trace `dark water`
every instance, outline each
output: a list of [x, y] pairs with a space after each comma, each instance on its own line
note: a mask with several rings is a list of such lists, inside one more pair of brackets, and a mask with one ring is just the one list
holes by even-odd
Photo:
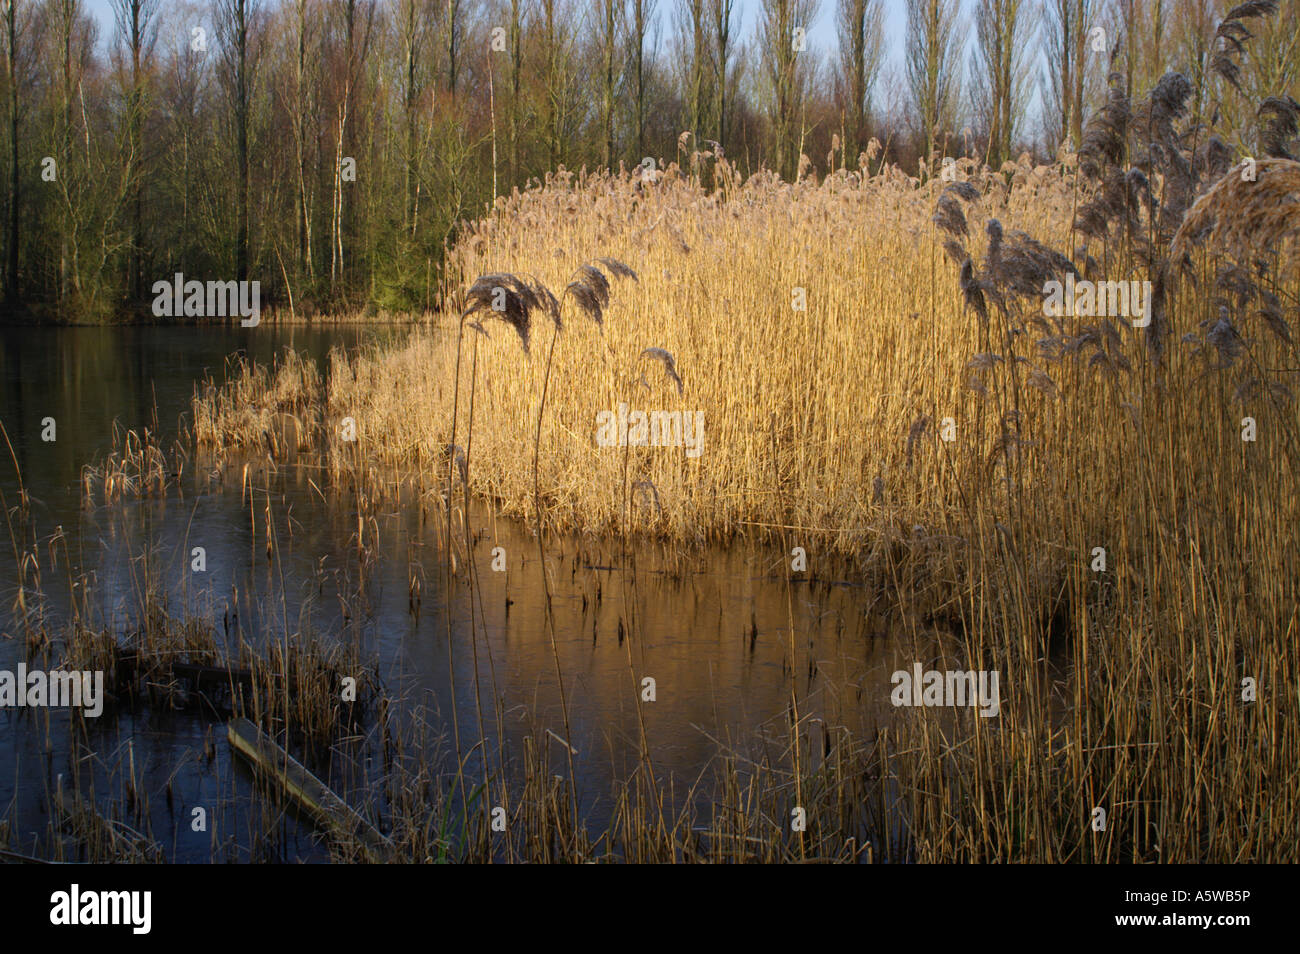
[[[791, 680], [812, 731], [847, 731], [866, 738], [891, 718], [889, 674], [937, 651], [886, 635], [881, 609], [864, 589], [842, 582], [787, 584], [780, 548], [744, 546], [680, 556], [646, 547], [630, 557], [592, 540], [549, 540], [543, 553], [527, 528], [480, 511], [473, 519], [478, 587], [454, 586], [448, 599], [435, 510], [414, 499], [386, 505], [364, 532], [377, 544], [373, 561], [358, 554], [356, 507], [346, 492], [323, 490], [307, 469], [254, 470], [251, 497], [190, 472], [164, 497], [82, 508], [80, 469], [111, 450], [114, 425], [176, 433], [197, 382], [207, 373], [221, 380], [229, 355], [242, 352], [267, 363], [287, 345], [323, 361], [330, 347], [403, 334], [402, 329], [149, 328], [4, 330], [0, 416], [31, 500], [29, 528], [0, 554], [3, 603], [0, 669], [13, 670], [26, 653], [15, 605], [22, 554], [29, 551], [27, 580], [38, 571], [44, 600], [28, 604], [29, 616], [57, 635], [77, 605], [103, 628], [123, 633], [133, 625], [143, 591], [154, 591], [173, 615], [194, 614], [254, 641], [307, 631], [357, 645], [404, 710], [398, 718], [458, 732], [471, 748], [483, 711], [490, 752], [532, 736], [566, 772], [561, 681], [567, 702], [577, 786], [584, 809], [596, 828], [609, 809], [610, 784], [637, 763], [640, 751], [637, 697], [646, 676], [656, 680], [656, 700], [641, 707], [654, 770], [690, 785], [714, 763], [721, 744], [778, 757], [788, 740]], [[92, 720], [93, 765], [78, 766], [82, 789], [101, 805], [121, 806], [123, 754], [134, 765], [153, 835], [179, 859], [229, 858], [265, 860], [325, 857], [310, 828], [286, 817], [268, 825], [247, 812], [248, 776], [229, 752], [222, 724], [191, 713], [143, 711]], [[0, 814], [10, 819], [12, 847], [36, 851], [47, 835], [46, 794], [72, 777], [65, 710], [0, 710]], [[20, 488], [9, 449], [0, 444], [0, 490], [12, 509]], [[212, 815], [209, 835], [190, 831], [191, 807], [199, 805]], [[196, 545], [206, 550], [207, 572], [190, 573], [190, 553]], [[543, 612], [548, 590], [554, 613], [554, 645]], [[42, 441], [43, 419], [56, 421], [57, 440]], [[496, 547], [504, 548], [505, 571], [491, 571]], [[411, 579], [421, 582], [418, 613], [412, 608]], [[499, 739], [495, 711], [505, 714]]]

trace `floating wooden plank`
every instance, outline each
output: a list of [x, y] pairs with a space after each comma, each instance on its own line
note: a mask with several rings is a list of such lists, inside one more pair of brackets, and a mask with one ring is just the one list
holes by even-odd
[[242, 755], [276, 782], [285, 793], [319, 823], [336, 833], [361, 844], [372, 861], [386, 861], [392, 851], [391, 843], [326, 785], [247, 718], [238, 717], [228, 722], [228, 739], [233, 749]]

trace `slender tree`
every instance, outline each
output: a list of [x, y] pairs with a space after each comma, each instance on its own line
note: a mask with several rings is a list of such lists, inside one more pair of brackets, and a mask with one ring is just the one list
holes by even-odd
[[20, 148], [23, 120], [27, 110], [24, 90], [28, 81], [29, 52], [27, 46], [30, 23], [27, 6], [19, 0], [0, 0], [0, 16], [3, 20], [0, 35], [4, 45], [6, 92], [10, 154], [8, 209], [8, 235], [5, 280], [5, 298], [11, 304], [15, 304], [20, 298], [19, 276], [20, 226], [22, 196], [20, 165]]
[[883, 34], [883, 10], [878, 0], [839, 0], [837, 11], [837, 29], [839, 49], [838, 78], [845, 118], [846, 138], [845, 156], [854, 158], [867, 148], [869, 133], [868, 125], [871, 92], [881, 67]]
[[521, 169], [519, 152], [520, 148], [522, 107], [521, 98], [524, 63], [523, 50], [523, 37], [525, 26], [523, 4], [522, 0], [510, 0], [509, 53], [510, 57], [509, 74], [510, 95], [509, 108], [509, 154], [510, 176], [512, 181], [518, 181]]
[[55, 300], [62, 306], [68, 295], [70, 286], [80, 296], [82, 289], [80, 280], [79, 229], [85, 212], [82, 192], [84, 169], [74, 170], [81, 156], [74, 143], [80, 123], [75, 105], [93, 48], [95, 30], [92, 22], [87, 19], [83, 0], [53, 0], [46, 9], [50, 17], [51, 46], [58, 63], [58, 80], [51, 91], [56, 98], [52, 110], [53, 128], [51, 156], [55, 158], [63, 174], [55, 179], [60, 200], [57, 216], [58, 259], [54, 287]]
[[314, 278], [312, 203], [312, 192], [308, 170], [315, 144], [319, 101], [319, 85], [309, 73], [313, 63], [319, 60], [318, 0], [293, 0], [293, 30], [294, 52], [292, 82], [289, 98], [294, 155], [294, 207], [296, 242], [295, 270], [299, 280]]
[[1011, 155], [1016, 127], [1025, 105], [1027, 79], [1026, 54], [1032, 41], [1026, 0], [979, 0], [976, 9], [976, 44], [972, 54], [972, 97], [975, 114], [987, 136], [986, 159], [996, 169]]
[[[357, 121], [354, 115], [354, 101], [365, 74], [365, 65], [370, 50], [376, 5], [368, 0], [340, 0], [335, 10], [338, 21], [335, 28], [341, 33], [341, 66], [337, 74], [338, 86], [335, 108], [334, 140], [335, 152], [333, 171], [330, 273], [331, 290], [337, 295], [344, 280], [348, 238], [354, 231], [350, 204], [345, 201], [346, 188], [351, 184], [345, 173], [348, 159], [355, 166], [358, 140], [355, 133]], [[449, 75], [449, 92], [454, 98], [454, 79]]]
[[397, 13], [397, 23], [402, 60], [401, 86], [405, 133], [403, 225], [413, 237], [417, 226], [420, 167], [419, 129], [420, 119], [420, 100], [423, 92], [424, 74], [422, 63], [428, 26], [424, 0], [401, 0]]
[[770, 86], [769, 106], [772, 128], [773, 154], [777, 170], [784, 178], [793, 179], [798, 173], [798, 141], [795, 135], [795, 128], [811, 73], [812, 57], [808, 35], [817, 16], [818, 0], [762, 0], [759, 29], [759, 37]]
[[615, 120], [616, 94], [619, 77], [617, 54], [621, 29], [621, 0], [599, 0], [600, 7], [601, 79], [601, 122], [604, 134], [603, 166], [613, 169], [615, 154]]
[[576, 28], [572, 18], [572, 11], [559, 0], [539, 0], [541, 7], [541, 39], [543, 61], [542, 94], [544, 101], [544, 134], [548, 169], [554, 169], [563, 162], [571, 143], [568, 134], [575, 95], [572, 56], [574, 38], [583, 35], [583, 25], [587, 8], [582, 6]]
[[957, 12], [956, 0], [908, 0], [905, 70], [916, 121], [920, 126], [923, 155], [928, 161], [935, 151], [937, 143], [936, 135], [941, 128], [946, 130], [952, 125], [959, 86], [955, 66], [956, 45], [954, 35]]
[[630, 0], [632, 28], [629, 37], [632, 83], [634, 89], [636, 154], [634, 158], [638, 162], [647, 155], [646, 139], [645, 135], [647, 112], [646, 87], [647, 79], [646, 45], [657, 6], [657, 0]]
[[1044, 50], [1046, 54], [1046, 79], [1044, 97], [1045, 120], [1051, 148], [1068, 139], [1077, 147], [1081, 140], [1086, 86], [1089, 75], [1090, 32], [1094, 25], [1094, 0], [1047, 0], [1044, 10]]
[[256, 21], [259, 14], [258, 0], [218, 0], [214, 13], [217, 37], [221, 50], [221, 79], [232, 114], [235, 135], [236, 197], [235, 270], [238, 281], [247, 281], [249, 272], [250, 224], [250, 124], [252, 89], [256, 70]]
[[707, 0], [678, 0], [677, 17], [678, 43], [678, 58], [682, 72], [681, 78], [684, 108], [683, 122], [691, 134], [693, 149], [705, 124], [710, 96], [708, 87], [709, 55]]
[[153, 55], [157, 34], [155, 18], [157, 0], [113, 0], [114, 12], [120, 41], [125, 49], [130, 61], [129, 87], [126, 96], [126, 122], [129, 145], [129, 166], [127, 173], [130, 184], [131, 243], [128, 287], [131, 300], [138, 302], [144, 298], [144, 270], [145, 246], [143, 204], [147, 164], [144, 140], [144, 130], [146, 115], [146, 75]]
[[735, 0], [709, 0], [710, 27], [713, 50], [712, 64], [715, 102], [713, 110], [717, 141], [725, 149], [729, 139], [729, 124], [731, 103], [734, 97], [737, 79], [735, 63], [736, 43]]
[[446, 0], [445, 12], [443, 22], [446, 56], [447, 78], [446, 88], [453, 101], [456, 99], [460, 74], [462, 66], [461, 59], [464, 29], [464, 19], [463, 0]]

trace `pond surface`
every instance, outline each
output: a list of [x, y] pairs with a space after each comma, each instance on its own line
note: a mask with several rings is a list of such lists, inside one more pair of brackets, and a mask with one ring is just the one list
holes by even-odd
[[[436, 511], [415, 499], [383, 505], [363, 531], [376, 543], [373, 559], [357, 553], [358, 515], [349, 494], [321, 488], [307, 467], [257, 472], [248, 495], [235, 483], [183, 479], [163, 497], [83, 508], [80, 472], [113, 449], [113, 428], [155, 428], [165, 448], [175, 439], [197, 382], [208, 374], [222, 381], [228, 360], [241, 352], [265, 363], [290, 346], [325, 364], [329, 349], [407, 333], [399, 327], [260, 327], [255, 329], [182, 327], [3, 329], [0, 417], [14, 452], [0, 444], [0, 490], [14, 526], [20, 489], [15, 461], [31, 500], [27, 531], [14, 530], [0, 557], [0, 669], [13, 670], [26, 656], [23, 621], [15, 607], [22, 554], [34, 552], [43, 596], [27, 613], [58, 635], [77, 607], [114, 633], [131, 629], [143, 591], [153, 591], [173, 615], [194, 614], [255, 642], [309, 629], [326, 639], [353, 640], [403, 707], [402, 719], [428, 721], [472, 747], [482, 719], [490, 750], [503, 741], [508, 750], [527, 735], [550, 747], [555, 770], [567, 772], [565, 702], [580, 805], [597, 832], [609, 809], [611, 783], [638, 763], [641, 751], [637, 699], [650, 676], [656, 699], [640, 707], [655, 775], [691, 785], [714, 765], [722, 744], [779, 761], [788, 742], [791, 682], [810, 733], [847, 731], [868, 739], [892, 718], [890, 673], [937, 654], [937, 643], [886, 636], [887, 607], [864, 588], [842, 581], [788, 583], [780, 547], [743, 544], [681, 557], [651, 546], [625, 557], [616, 543], [549, 539], [543, 551], [529, 528], [482, 511], [472, 514], [478, 585], [448, 588]], [[8, 806], [11, 848], [38, 852], [48, 833], [47, 795], [78, 772], [80, 790], [102, 804], [121, 797], [123, 752], [134, 769], [153, 835], [178, 860], [233, 859], [316, 860], [328, 857], [309, 827], [288, 816], [274, 820], [274, 839], [245, 808], [248, 777], [225, 743], [224, 725], [189, 711], [106, 714], [91, 727], [92, 766], [71, 766], [66, 710], [0, 710], [0, 805]], [[220, 837], [191, 832], [192, 806], [206, 806]], [[205, 548], [206, 572], [190, 572], [193, 547]], [[544, 612], [550, 593], [554, 640]], [[56, 440], [42, 440], [50, 417]]]

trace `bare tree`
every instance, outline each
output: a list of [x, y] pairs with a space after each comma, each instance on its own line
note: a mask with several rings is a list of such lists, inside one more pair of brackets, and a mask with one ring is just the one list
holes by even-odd
[[312, 190], [309, 186], [308, 166], [314, 142], [320, 97], [319, 84], [309, 77], [309, 59], [318, 60], [320, 51], [319, 17], [312, 15], [317, 8], [317, 0], [293, 0], [293, 38], [295, 46], [292, 82], [289, 98], [292, 137], [294, 146], [295, 191], [296, 272], [300, 281], [304, 276], [315, 277], [312, 241]]
[[707, 121], [708, 104], [711, 98], [708, 90], [709, 52], [707, 0], [677, 0], [678, 59], [682, 72], [681, 78], [685, 111], [684, 121], [692, 136], [692, 147]]
[[[1271, 97], [1296, 96], [1300, 83], [1300, 6], [1300, 0], [1280, 0], [1277, 14], [1248, 19], [1242, 26], [1252, 35], [1237, 37], [1246, 44], [1239, 80], [1241, 95], [1224, 95], [1219, 97], [1223, 132], [1228, 133], [1243, 151], [1252, 150], [1257, 144], [1259, 105]], [[1171, 17], [1170, 31], [1175, 43], [1180, 25], [1178, 17]]]
[[509, 80], [511, 92], [509, 108], [509, 159], [511, 180], [515, 181], [519, 178], [520, 170], [519, 148], [520, 144], [521, 103], [523, 70], [524, 63], [522, 42], [525, 25], [522, 0], [510, 0], [509, 53], [510, 57]]
[[644, 158], [646, 154], [645, 132], [646, 120], [646, 43], [657, 5], [657, 0], [631, 0], [631, 31], [629, 37], [630, 54], [635, 105], [636, 160]]
[[219, 74], [233, 115], [235, 136], [236, 190], [236, 276], [239, 281], [247, 280], [249, 268], [250, 226], [250, 119], [252, 90], [256, 74], [257, 21], [260, 12], [258, 0], [218, 0], [214, 12], [214, 21], [222, 55]]
[[[1296, 90], [1300, 81], [1300, 0], [1282, 0], [1277, 16], [1260, 19], [1252, 28], [1255, 32], [1243, 77], [1244, 100], [1254, 109], [1266, 99]], [[1242, 129], [1245, 117], [1234, 117], [1235, 125]]]
[[[205, 174], [214, 143], [212, 115], [217, 98], [209, 96], [210, 79], [218, 69], [204, 51], [195, 49], [192, 36], [188, 32], [164, 34], [169, 48], [164, 58], [165, 66], [160, 72], [159, 91], [160, 108], [171, 148], [160, 151], [154, 173], [163, 181], [154, 201], [174, 200], [174, 225], [164, 222], [166, 238], [159, 242], [160, 259], [183, 272], [189, 272], [195, 260], [204, 253], [201, 208], [212, 205], [203, 188], [206, 182], [213, 192], [210, 180]], [[212, 223], [213, 227], [229, 231], [229, 222]]]
[[155, 17], [157, 0], [112, 0], [119, 38], [130, 58], [130, 85], [126, 98], [126, 118], [129, 146], [130, 207], [132, 220], [128, 292], [133, 300], [139, 302], [143, 297], [143, 264], [145, 249], [143, 222], [143, 183], [146, 166], [143, 132], [146, 108], [146, 71], [152, 58], [157, 36]]
[[976, 44], [972, 54], [972, 97], [975, 113], [987, 136], [986, 160], [996, 169], [1011, 155], [1017, 123], [1024, 109], [1027, 80], [1026, 55], [1032, 41], [1027, 0], [978, 0], [976, 8]]
[[762, 0], [759, 29], [759, 38], [771, 88], [769, 104], [771, 112], [773, 133], [773, 151], [777, 169], [784, 179], [792, 180], [798, 175], [798, 145], [794, 134], [796, 118], [800, 111], [814, 64], [808, 42], [808, 34], [817, 15], [818, 0]]
[[374, 0], [340, 0], [335, 10], [343, 36], [343, 61], [340, 79], [341, 86], [335, 106], [335, 160], [333, 170], [334, 181], [331, 232], [331, 285], [336, 289], [343, 278], [346, 258], [345, 237], [346, 232], [344, 174], [345, 158], [355, 159], [353, 128], [357, 125], [352, 111], [357, 88], [364, 78], [365, 63], [370, 49], [375, 10]]
[[879, 0], [839, 0], [837, 12], [837, 28], [839, 48], [838, 77], [846, 126], [845, 156], [856, 157], [867, 148], [871, 91], [881, 68], [883, 33], [883, 10]]
[[554, 168], [557, 164], [561, 148], [559, 133], [563, 78], [563, 58], [557, 13], [558, 0], [541, 0], [543, 16], [543, 35], [545, 62], [545, 95], [546, 99], [545, 116], [545, 130], [547, 150], [548, 168]]
[[928, 160], [935, 150], [937, 130], [952, 125], [959, 87], [955, 66], [956, 45], [954, 35], [957, 12], [956, 0], [908, 0], [905, 69], [916, 120], [920, 125], [923, 155]]
[[1069, 138], [1077, 148], [1082, 136], [1082, 122], [1089, 71], [1090, 32], [1094, 25], [1094, 0], [1047, 0], [1044, 10], [1044, 47], [1046, 54], [1046, 80], [1044, 94], [1044, 109], [1050, 148]]
[[[1189, 72], [1188, 78], [1192, 81], [1191, 122], [1195, 125], [1208, 118], [1209, 104], [1217, 98], [1216, 83], [1210, 65], [1210, 56], [1214, 42], [1214, 34], [1220, 18], [1220, 3], [1216, 0], [1184, 0], [1175, 37], [1172, 42], [1178, 51], [1178, 59]], [[1123, 32], [1127, 25], [1136, 21], [1132, 0], [1115, 0], [1114, 20], [1116, 28]], [[1121, 40], [1127, 35], [1120, 32]]]
[[[541, 20], [544, 67], [542, 82], [545, 100], [544, 113], [544, 133], [546, 141], [548, 168], [554, 169], [562, 162], [568, 148], [568, 132], [572, 121], [573, 103], [577, 92], [574, 87], [572, 52], [574, 37], [582, 34], [582, 27], [565, 16], [570, 12], [560, 0], [539, 0], [541, 7]], [[583, 6], [583, 17], [587, 9]]]
[[601, 119], [604, 135], [604, 164], [606, 168], [613, 169], [615, 153], [615, 138], [614, 119], [616, 105], [615, 101], [618, 77], [617, 62], [617, 52], [622, 26], [622, 11], [620, 0], [600, 0], [600, 36], [602, 60], [601, 65]]
[[401, 85], [405, 128], [404, 195], [403, 221], [405, 229], [413, 236], [417, 227], [420, 166], [419, 127], [419, 105], [424, 87], [423, 61], [429, 26], [425, 0], [401, 0], [397, 12], [397, 23], [402, 59]]
[[83, 213], [82, 189], [89, 176], [81, 169], [81, 175], [74, 173], [74, 131], [80, 122], [76, 117], [75, 102], [93, 50], [95, 35], [94, 23], [87, 19], [83, 0], [51, 0], [46, 9], [50, 22], [50, 41], [58, 61], [58, 80], [52, 90], [56, 98], [54, 106], [53, 155], [58, 157], [61, 174], [56, 180], [61, 201], [58, 213], [58, 258], [55, 291], [57, 300], [62, 303], [67, 296], [69, 282], [79, 295], [81, 291], [78, 245], [80, 219]]
[[31, 28], [30, 8], [19, 0], [0, 0], [0, 41], [3, 45], [8, 114], [8, 129], [10, 140], [10, 185], [8, 199], [8, 242], [6, 262], [6, 300], [12, 304], [19, 299], [19, 253], [22, 194], [19, 156], [23, 120], [26, 114], [28, 98], [24, 93], [30, 82], [31, 54], [29, 39]]
[[1293, 89], [1300, 83], [1300, 0], [1283, 0], [1277, 15], [1260, 20], [1251, 48], [1251, 55], [1247, 70], [1247, 89], [1254, 101], [1258, 102], [1281, 91]]
[[446, 0], [445, 14], [443, 22], [444, 40], [447, 57], [447, 89], [454, 101], [456, 97], [461, 65], [460, 58], [464, 27], [463, 0]]
[[734, 63], [736, 42], [734, 12], [735, 0], [710, 0], [709, 10], [711, 38], [713, 51], [712, 62], [714, 77], [714, 116], [718, 143], [725, 148], [730, 132], [728, 121], [737, 79]]

